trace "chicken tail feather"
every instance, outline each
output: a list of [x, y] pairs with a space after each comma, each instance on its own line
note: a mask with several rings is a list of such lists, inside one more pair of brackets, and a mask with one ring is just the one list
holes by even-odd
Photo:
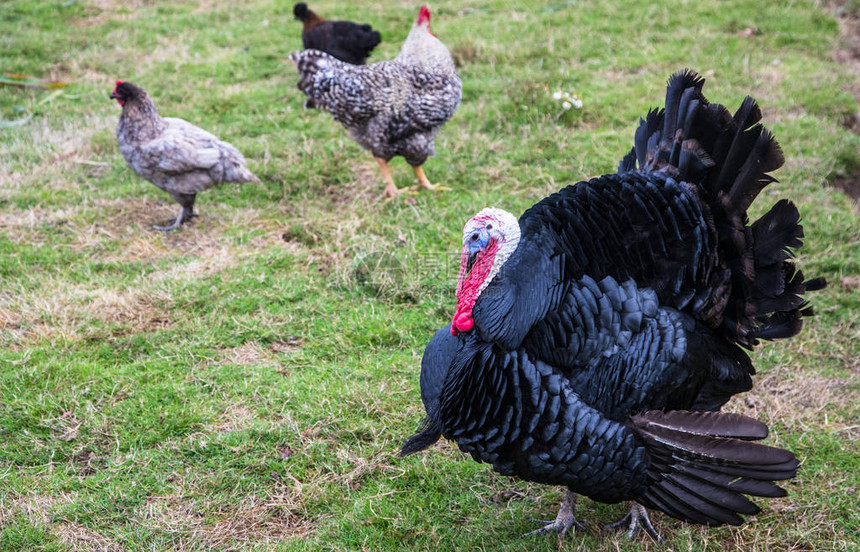
[[237, 182], [248, 183], [259, 183], [260, 179], [252, 172], [248, 169], [243, 166], [239, 168]]

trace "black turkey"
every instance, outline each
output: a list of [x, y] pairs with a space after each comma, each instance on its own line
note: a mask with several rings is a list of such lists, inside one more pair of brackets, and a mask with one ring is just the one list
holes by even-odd
[[764, 339], [788, 338], [800, 331], [803, 317], [813, 314], [802, 294], [824, 287], [823, 279], [806, 280], [793, 263], [791, 249], [801, 247], [803, 234], [796, 206], [784, 199], [751, 225], [745, 211], [761, 190], [775, 179], [768, 175], [785, 161], [777, 143], [759, 122], [762, 113], [748, 96], [733, 117], [723, 105], [709, 103], [702, 94], [704, 79], [686, 70], [669, 79], [664, 110], [651, 110], [636, 132], [634, 147], [621, 163], [618, 172], [569, 186], [537, 203], [518, 219], [501, 209], [483, 209], [465, 225], [456, 310], [450, 329], [440, 330], [428, 345], [422, 363], [421, 388], [427, 416], [423, 430], [404, 445], [402, 455], [422, 450], [444, 435], [477, 461], [490, 463], [498, 473], [569, 489], [556, 520], [537, 532], [583, 527], [572, 514], [578, 493], [603, 502], [635, 501], [627, 517], [608, 527], [627, 528], [631, 538], [640, 528], [659, 539], [644, 508], [655, 508], [681, 520], [709, 525], [737, 524], [760, 509], [745, 496], [780, 497], [786, 492], [772, 482], [794, 477], [798, 463], [792, 452], [752, 442], [767, 437], [768, 427], [752, 419], [718, 411], [732, 395], [751, 389], [754, 369], [745, 351]]

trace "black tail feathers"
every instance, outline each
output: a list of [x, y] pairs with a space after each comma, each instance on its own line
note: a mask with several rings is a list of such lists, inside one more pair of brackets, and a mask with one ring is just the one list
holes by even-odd
[[767, 497], [783, 497], [787, 493], [772, 481], [794, 478], [799, 464], [794, 454], [789, 451], [752, 442], [768, 436], [767, 426], [755, 420], [741, 415], [716, 412], [651, 411], [631, 418], [633, 427], [646, 446], [651, 460], [649, 471], [654, 480], [636, 500], [647, 507], [659, 509], [678, 519], [712, 526], [725, 524], [738, 525], [744, 522], [742, 515], [753, 515], [761, 510], [744, 495]]
[[428, 416], [422, 423], [420, 430], [406, 441], [399, 452], [399, 456], [402, 457], [421, 451], [431, 446], [441, 438], [442, 434], [442, 430], [439, 424], [435, 422]]
[[294, 15], [296, 19], [302, 20], [309, 16], [310, 11], [306, 3], [302, 2], [295, 4], [293, 10]]
[[640, 171], [662, 171], [687, 182], [699, 183], [718, 162], [712, 158], [716, 142], [730, 124], [731, 117], [723, 105], [709, 103], [702, 93], [704, 79], [692, 71], [684, 70], [673, 75], [668, 82], [664, 109], [652, 109], [641, 122], [635, 134], [634, 148], [620, 163], [619, 172], [635, 170], [637, 163]]
[[355, 33], [355, 50], [360, 53], [366, 58], [370, 55], [372, 50], [381, 43], [381, 36], [379, 32], [372, 29], [372, 27], [368, 24], [364, 24], [359, 26], [358, 32]]
[[800, 215], [795, 205], [787, 200], [780, 200], [763, 216], [748, 227], [744, 226], [744, 256], [735, 261], [732, 271], [735, 285], [743, 291], [742, 296], [736, 293], [735, 309], [727, 315], [724, 324], [737, 329], [737, 340], [746, 345], [755, 345], [758, 339], [774, 339], [792, 337], [801, 330], [803, 317], [812, 316], [814, 311], [802, 297], [806, 292], [823, 289], [826, 284], [824, 278], [805, 279], [803, 273], [794, 266], [792, 249], [802, 248], [803, 228], [800, 224]]
[[709, 203], [720, 201], [724, 210], [731, 213], [744, 213], [763, 187], [776, 180], [767, 173], [780, 167], [784, 162], [782, 151], [770, 132], [760, 124], [761, 110], [751, 97], [746, 97], [733, 117], [724, 105], [709, 103], [702, 92], [705, 79], [690, 70], [683, 70], [673, 75], [668, 82], [664, 109], [650, 111], [636, 131], [634, 147], [619, 165], [619, 172], [638, 169], [642, 171], [663, 171], [678, 179], [698, 185]]
[[805, 292], [824, 288], [824, 279], [806, 280], [794, 266], [792, 250], [802, 246], [803, 231], [796, 206], [786, 200], [780, 201], [763, 217], [749, 227], [747, 209], [764, 187], [777, 180], [768, 174], [784, 164], [783, 154], [773, 135], [760, 124], [762, 114], [754, 99], [746, 97], [733, 117], [723, 105], [709, 103], [702, 93], [704, 79], [691, 71], [685, 70], [672, 75], [668, 83], [664, 109], [650, 111], [637, 130], [633, 148], [620, 164], [619, 171], [661, 171], [677, 179], [696, 185], [702, 202], [706, 204], [718, 235], [720, 256], [729, 269], [712, 271], [713, 301], [703, 309], [703, 318], [713, 327], [721, 327], [730, 339], [746, 347], [755, 345], [758, 339], [774, 339], [795, 335], [802, 327], [802, 317], [813, 314], [801, 297]]

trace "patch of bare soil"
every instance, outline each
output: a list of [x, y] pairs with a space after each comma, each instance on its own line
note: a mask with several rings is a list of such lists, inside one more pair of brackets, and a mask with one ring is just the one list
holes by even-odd
[[271, 365], [274, 363], [271, 352], [258, 344], [254, 342], [247, 342], [240, 346], [224, 351], [223, 358], [224, 362], [242, 366], [259, 365]]
[[227, 550], [231, 543], [279, 540], [304, 536], [313, 531], [313, 522], [293, 511], [299, 503], [295, 494], [284, 489], [284, 493], [266, 497], [246, 496], [238, 504], [234, 510], [213, 516], [216, 520], [206, 520], [211, 516], [202, 514], [197, 503], [175, 495], [150, 498], [142, 514], [142, 524], [173, 534], [173, 550], [197, 550], [202, 547], [212, 550]]
[[[850, 418], [860, 401], [860, 391], [851, 387], [848, 378], [828, 377], [806, 373], [802, 366], [780, 366], [754, 377], [754, 390], [727, 404], [727, 410], [748, 415], [772, 427], [780, 423], [793, 431], [802, 432], [814, 427], [840, 434], [850, 439], [860, 437], [860, 425]], [[849, 413], [847, 418], [837, 416], [841, 412]]]
[[71, 550], [82, 552], [123, 552], [127, 549], [122, 546], [115, 540], [95, 532], [91, 529], [85, 526], [74, 523], [69, 522], [65, 523], [61, 523], [52, 526], [53, 530], [65, 544], [69, 546]]
[[840, 27], [841, 34], [839, 47], [834, 54], [836, 61], [849, 65], [851, 70], [856, 73], [860, 73], [860, 10], [850, 8], [848, 0], [837, 0], [830, 5]]
[[72, 494], [46, 495], [17, 495], [13, 493], [0, 503], [0, 527], [2, 527], [5, 521], [17, 515], [24, 515], [31, 523], [45, 524], [49, 522], [51, 513], [56, 509], [70, 503], [76, 496]]
[[833, 186], [841, 190], [847, 195], [854, 200], [856, 209], [860, 212], [860, 166], [854, 171], [837, 171], [832, 182]]
[[[840, 38], [839, 45], [834, 53], [834, 59], [855, 75], [860, 75], [860, 9], [851, 9], [852, 3], [848, 0], [837, 0], [831, 6], [840, 28]], [[832, 185], [842, 191], [855, 200], [858, 211], [860, 211], [860, 163], [857, 163], [848, 170], [836, 172], [833, 176]], [[860, 134], [860, 111], [846, 118], [842, 125], [855, 134]], [[851, 91], [857, 100], [860, 101], [860, 86], [855, 86]]]

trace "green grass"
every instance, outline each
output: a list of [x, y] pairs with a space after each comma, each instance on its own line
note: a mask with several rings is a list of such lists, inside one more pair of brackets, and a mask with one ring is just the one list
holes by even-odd
[[[770, 442], [793, 449], [804, 464], [785, 499], [762, 500], [763, 512], [743, 528], [701, 528], [654, 515], [667, 543], [629, 542], [622, 536], [570, 535], [561, 547], [568, 550], [860, 550], [860, 249], [857, 210], [828, 180], [860, 166], [860, 140], [841, 126], [857, 110], [858, 76], [831, 60], [840, 31], [829, 11], [812, 1], [633, 2], [549, 1], [526, 8], [499, 1], [433, 2], [433, 29], [459, 59], [464, 88], [462, 106], [437, 137], [438, 155], [425, 165], [430, 180], [452, 189], [384, 203], [376, 165], [325, 112], [304, 111], [289, 56], [301, 43], [290, 1], [8, 1], [0, 3], [0, 70], [70, 82], [61, 92], [0, 87], [0, 120], [18, 123], [0, 132], [0, 551], [311, 550], [556, 550], [556, 538], [519, 539], [537, 520], [554, 516], [562, 490], [502, 478], [445, 444], [405, 460], [395, 454], [422, 417], [417, 375], [423, 346], [451, 314], [462, 224], [479, 209], [492, 204], [517, 213], [566, 184], [613, 170], [630, 145], [637, 118], [662, 100], [666, 78], [685, 66], [706, 74], [708, 98], [735, 107], [747, 93], [758, 97], [789, 162], [752, 209], [757, 216], [781, 196], [800, 204], [807, 238], [799, 263], [808, 274], [826, 276], [832, 285], [812, 298], [818, 314], [796, 339], [759, 348], [755, 390], [733, 401], [730, 408], [759, 417], [773, 428]], [[262, 184], [216, 188], [199, 197], [200, 219], [167, 237], [150, 228], [177, 211], [167, 196], [130, 172], [115, 145], [114, 129], [120, 108], [107, 98], [115, 79], [130, 80], [148, 89], [163, 115], [185, 117], [243, 150]], [[384, 37], [371, 62], [395, 56], [417, 12], [418, 3], [318, 1], [311, 6], [326, 16], [371, 22]], [[578, 515], [595, 527], [615, 520], [626, 508], [581, 501]], [[556, 89], [582, 95], [584, 109], [565, 111], [550, 96]], [[398, 186], [410, 184], [411, 172], [401, 159], [391, 164]]]

